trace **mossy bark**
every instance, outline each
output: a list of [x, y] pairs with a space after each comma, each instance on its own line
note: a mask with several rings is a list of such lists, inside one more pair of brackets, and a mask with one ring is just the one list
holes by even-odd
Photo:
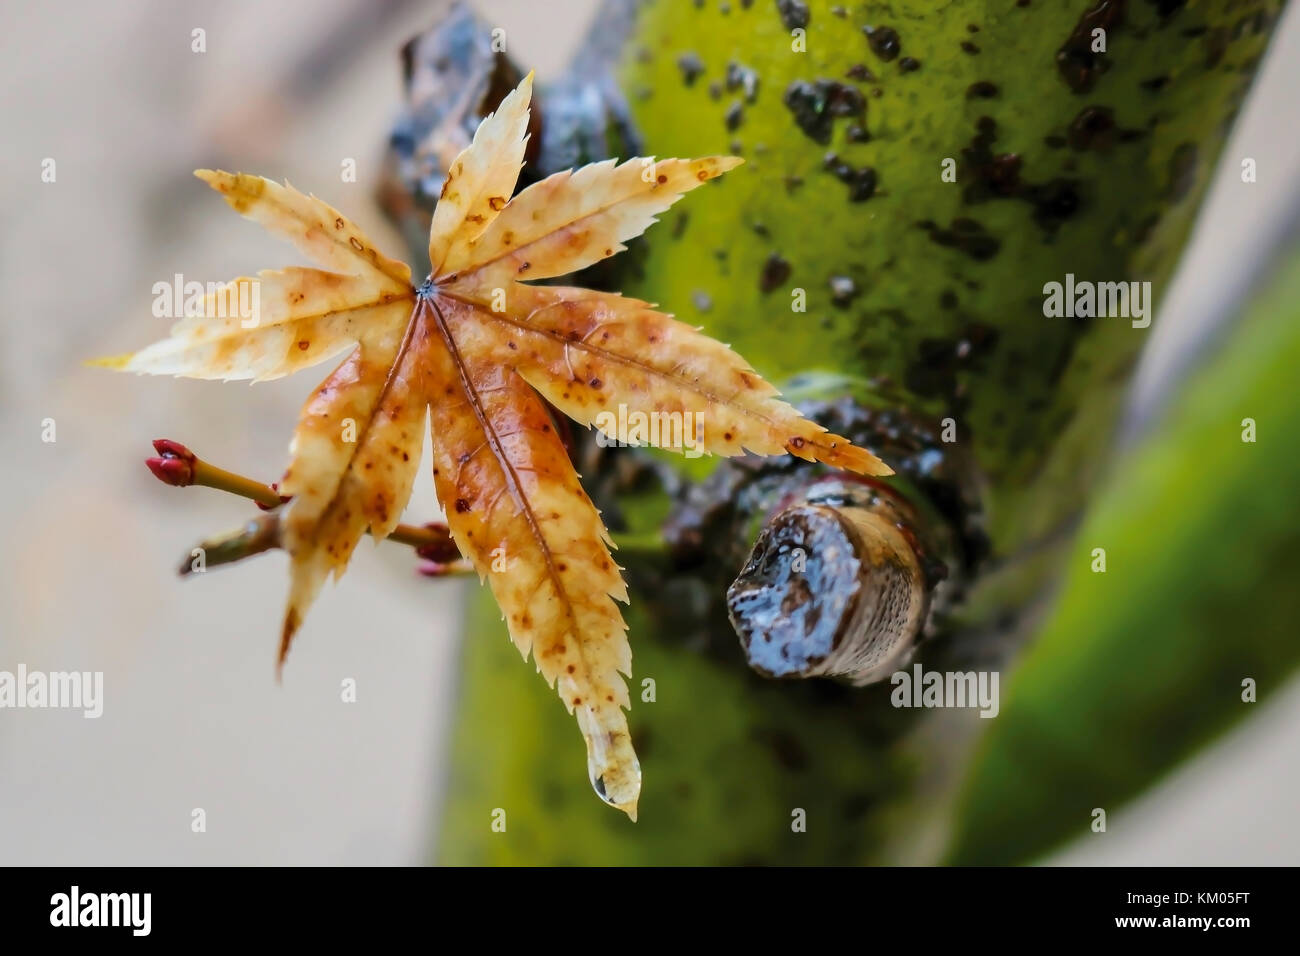
[[[1021, 617], [1059, 568], [1063, 546], [1102, 468], [1129, 372], [1150, 332], [1126, 318], [1073, 319], [1044, 316], [1044, 284], [1073, 277], [1094, 282], [1150, 281], [1157, 300], [1175, 265], [1228, 130], [1279, 12], [1278, 2], [1005, 3], [898, 0], [884, 4], [793, 4], [657, 2], [640, 6], [621, 81], [646, 151], [660, 156], [739, 152], [748, 164], [665, 215], [619, 284], [728, 342], [774, 382], [820, 373], [824, 388], [878, 408], [904, 409], [939, 431], [952, 418], [961, 452], [972, 459], [988, 550], [970, 595], [941, 638], [922, 650], [924, 664], [1002, 667], [1028, 631]], [[724, 620], [704, 606], [691, 628], [663, 594], [635, 591], [628, 623], [635, 656], [631, 723], [646, 777], [638, 824], [607, 811], [586, 787], [580, 738], [552, 694], [511, 648], [486, 594], [470, 617], [438, 859], [454, 863], [846, 863], [938, 860], [945, 852], [953, 796], [984, 722], [972, 710], [927, 716], [889, 706], [889, 685], [855, 690], [824, 682], [773, 682], [750, 673]], [[662, 493], [621, 499], [630, 530], [653, 530], [667, 507]], [[1038, 852], [1061, 832], [1046, 826], [1016, 848], [1015, 859]], [[979, 862], [982, 844], [967, 839], [962, 859]], [[496, 807], [507, 812], [507, 833], [490, 828]], [[1093, 29], [1104, 30], [1105, 53], [1093, 52]], [[791, 829], [802, 810], [806, 831]]]

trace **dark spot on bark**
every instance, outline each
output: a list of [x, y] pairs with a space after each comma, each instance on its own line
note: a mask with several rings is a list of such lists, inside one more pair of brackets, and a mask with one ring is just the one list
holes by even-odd
[[868, 25], [862, 28], [867, 37], [869, 47], [879, 58], [887, 62], [895, 59], [901, 50], [901, 39], [895, 29], [886, 26], [876, 27]]
[[812, 82], [797, 80], [788, 85], [783, 97], [783, 103], [791, 112], [799, 128], [813, 140], [824, 145], [830, 142], [835, 118], [843, 117], [855, 117], [861, 122], [865, 122], [866, 101], [861, 92], [854, 87], [830, 79], [819, 79]]
[[915, 362], [909, 366], [905, 377], [908, 387], [921, 395], [948, 399], [961, 398], [963, 391], [959, 375], [965, 371], [978, 369], [986, 358], [993, 353], [1000, 339], [998, 329], [973, 321], [965, 327], [956, 338], [925, 338], [919, 343]]
[[962, 51], [971, 55], [976, 55], [981, 52], [979, 47], [974, 43], [970, 41], [963, 41], [959, 44]]
[[1089, 149], [1107, 150], [1116, 142], [1130, 142], [1144, 135], [1142, 131], [1119, 128], [1115, 121], [1113, 110], [1104, 106], [1089, 106], [1080, 111], [1071, 123], [1067, 132], [1067, 139], [1070, 146], [1077, 151], [1085, 151]]
[[1089, 106], [1080, 111], [1070, 124], [1067, 137], [1069, 144], [1073, 149], [1081, 151], [1091, 148], [1104, 149], [1110, 145], [1114, 137], [1115, 124], [1113, 110], [1103, 106]]
[[1186, 5], [1186, 0], [1146, 0], [1150, 5], [1154, 7], [1162, 22], [1162, 26]]
[[846, 72], [847, 78], [863, 82], [874, 82], [877, 78], [864, 63], [858, 63], [850, 67]]
[[911, 57], [904, 57], [899, 62], [899, 68], [901, 73], [910, 73], [919, 70], [921, 66], [921, 62], [915, 58]]
[[739, 128], [743, 122], [744, 117], [742, 104], [739, 100], [735, 100], [728, 107], [724, 115], [724, 122], [727, 129], [733, 132]]
[[875, 194], [878, 178], [875, 169], [868, 166], [856, 169], [846, 162], [840, 160], [836, 154], [832, 153], [825, 157], [823, 165], [825, 169], [833, 174], [849, 187], [849, 200], [855, 202], [865, 201]]
[[756, 100], [759, 84], [758, 73], [734, 60], [728, 62], [725, 73], [725, 81], [726, 89], [730, 92], [741, 91], [745, 101], [751, 104]]
[[996, 84], [989, 81], [978, 81], [969, 85], [966, 90], [966, 100], [979, 99], [991, 99], [997, 97], [999, 93], [999, 89]]
[[798, 28], [806, 28], [810, 21], [810, 13], [807, 3], [802, 0], [776, 0], [776, 7], [782, 22], [787, 30], [792, 30]]
[[1027, 184], [1023, 190], [1022, 197], [1033, 205], [1035, 221], [1048, 232], [1055, 232], [1063, 222], [1073, 217], [1083, 205], [1079, 181], [1062, 177], [1057, 177], [1041, 184]]
[[693, 86], [696, 80], [704, 70], [704, 65], [699, 56], [693, 52], [687, 52], [678, 57], [677, 65], [682, 74], [684, 82], [687, 87]]
[[467, 513], [470, 509], [470, 504], [465, 498], [457, 498], [454, 505], [455, 508], [458, 513]]
[[1122, 23], [1124, 10], [1124, 0], [1100, 0], [1083, 13], [1070, 34], [1057, 52], [1056, 59], [1059, 74], [1074, 93], [1086, 93], [1092, 90], [1101, 73], [1109, 68], [1109, 64], [1104, 58], [1105, 54], [1093, 52], [1093, 29], [1101, 29], [1106, 32], [1108, 49], [1111, 41], [1110, 32]]
[[1000, 249], [1000, 240], [986, 232], [979, 223], [968, 218], [959, 218], [953, 220], [948, 228], [941, 227], [931, 221], [923, 221], [917, 225], [926, 230], [932, 242], [944, 247], [957, 249], [976, 261], [985, 261], [994, 258]]
[[[961, 149], [961, 170], [958, 180], [967, 184], [963, 190], [963, 200], [970, 205], [998, 199], [1019, 199], [1033, 206], [1035, 222], [1051, 233], [1064, 221], [1074, 215], [1082, 204], [1079, 181], [1059, 177], [1044, 183], [1031, 183], [1022, 178], [1023, 159], [1015, 153], [995, 154], [992, 147], [997, 138], [997, 124], [991, 117], [983, 116], [976, 121], [976, 133], [969, 146]], [[960, 230], [941, 231], [930, 236], [937, 242], [967, 248], [951, 234]], [[990, 252], [987, 244], [981, 241], [974, 246], [976, 254], [996, 254], [996, 246]]]
[[1021, 159], [1017, 154], [994, 154], [991, 147], [997, 136], [997, 125], [990, 117], [984, 116], [977, 121], [975, 134], [970, 145], [961, 151], [961, 164], [963, 168], [958, 180], [967, 183], [962, 194], [966, 202], [979, 202], [990, 198], [1014, 196], [1021, 187], [1020, 178]]
[[779, 254], [773, 251], [764, 262], [760, 275], [759, 288], [762, 293], [767, 294], [782, 286], [791, 275], [791, 265]]

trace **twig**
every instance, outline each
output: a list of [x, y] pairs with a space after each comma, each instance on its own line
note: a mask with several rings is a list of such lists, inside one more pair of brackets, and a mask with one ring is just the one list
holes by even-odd
[[[264, 509], [273, 511], [289, 500], [275, 487], [218, 467], [201, 459], [183, 444], [167, 439], [152, 442], [160, 457], [148, 458], [145, 463], [160, 481], [178, 487], [197, 485], [212, 488], [254, 501]], [[432, 522], [423, 526], [398, 524], [386, 539], [410, 546], [428, 563], [420, 572], [430, 576], [441, 576], [466, 572], [471, 569], [463, 561], [446, 525], [439, 522]], [[278, 513], [273, 513], [253, 520], [237, 531], [208, 541], [199, 546], [205, 550], [206, 565], [225, 564], [279, 546]], [[188, 558], [180, 571], [184, 575], [193, 569]]]

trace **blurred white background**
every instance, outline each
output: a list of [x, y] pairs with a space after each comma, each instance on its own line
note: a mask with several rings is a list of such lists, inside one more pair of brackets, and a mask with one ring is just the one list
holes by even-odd
[[[250, 506], [213, 490], [164, 488], [141, 465], [155, 436], [183, 440], [210, 461], [269, 480], [277, 478], [298, 407], [320, 376], [312, 373], [256, 387], [128, 377], [80, 367], [86, 357], [124, 352], [161, 336], [168, 322], [151, 317], [152, 284], [177, 272], [208, 282], [297, 261], [292, 251], [235, 215], [188, 174], [196, 166], [231, 165], [288, 180], [342, 208], [394, 255], [405, 250], [373, 204], [374, 176], [401, 93], [397, 51], [407, 38], [432, 23], [444, 4], [414, 0], [233, 0], [185, 3], [150, 0], [29, 4], [4, 0], [0, 55], [6, 77], [0, 101], [6, 148], [0, 156], [0, 302], [5, 303], [0, 369], [5, 544], [0, 575], [0, 670], [103, 670], [107, 703], [98, 721], [58, 710], [0, 710], [0, 864], [413, 863], [427, 861], [433, 841], [443, 730], [454, 697], [458, 620], [467, 585], [418, 578], [406, 548], [362, 544], [342, 588], [328, 587], [306, 622], [278, 687], [273, 667], [287, 579], [282, 553], [182, 582], [173, 570], [195, 541], [240, 522]], [[1112, 821], [1107, 838], [1085, 841], [1056, 858], [1069, 863], [1296, 863], [1300, 858], [1300, 822], [1280, 833], [1259, 820], [1293, 820], [1300, 746], [1300, 687], [1295, 685], [1245, 726]], [[1261, 184], [1300, 182], [1295, 93], [1300, 86], [1300, 15], [1291, 8], [1224, 159], [1218, 182], [1175, 289], [1168, 298], [1136, 394], [1144, 406], [1161, 394], [1215, 313], [1208, 305], [1247, 258], [1290, 187], [1241, 189], [1239, 157], [1256, 157]], [[484, 17], [506, 28], [513, 57], [545, 77], [559, 71], [595, 7], [595, 0], [477, 0]], [[437, 516], [430, 480], [422, 470], [409, 520]], [[358, 160], [358, 183], [339, 182], [344, 157]], [[191, 53], [191, 30], [206, 29], [207, 53]], [[44, 158], [57, 161], [57, 183], [39, 180]], [[190, 832], [193, 809], [206, 811], [207, 833]], [[357, 681], [357, 703], [341, 702], [340, 684]], [[45, 418], [56, 420], [57, 442], [40, 441]]]

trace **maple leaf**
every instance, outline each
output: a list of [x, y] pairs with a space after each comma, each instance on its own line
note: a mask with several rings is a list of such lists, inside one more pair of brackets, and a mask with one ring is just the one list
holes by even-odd
[[[639, 300], [577, 288], [525, 284], [576, 271], [618, 252], [686, 192], [739, 165], [738, 157], [608, 161], [551, 176], [511, 197], [524, 159], [532, 74], [479, 127], [471, 144], [452, 162], [431, 224], [429, 279], [413, 289], [408, 266], [383, 256], [354, 224], [320, 200], [260, 177], [203, 170], [196, 172], [237, 211], [287, 239], [330, 272], [298, 267], [239, 279], [206, 297], [202, 313], [179, 320], [168, 338], [134, 354], [98, 362], [125, 371], [207, 378], [274, 379], [352, 350], [306, 401], [290, 446], [290, 462], [278, 489], [290, 500], [281, 509], [281, 543], [290, 556], [291, 580], [280, 645], [279, 664], [326, 577], [340, 575], [367, 530], [379, 540], [393, 530], [408, 501], [419, 463], [426, 417], [432, 434], [435, 488], [456, 545], [492, 588], [512, 638], [575, 715], [586, 742], [591, 782], [603, 799], [634, 817], [642, 778], [626, 722], [631, 653], [617, 601], [628, 601], [611, 539], [581, 485], [542, 398], [569, 417], [622, 440], [606, 412], [621, 405], [640, 414], [673, 413], [705, 427], [659, 435], [661, 446], [685, 450], [689, 444], [720, 455], [788, 453], [866, 474], [891, 473], [875, 456], [803, 418], [731, 349]], [[249, 291], [257, 284], [261, 311], [254, 326], [216, 307]]]

